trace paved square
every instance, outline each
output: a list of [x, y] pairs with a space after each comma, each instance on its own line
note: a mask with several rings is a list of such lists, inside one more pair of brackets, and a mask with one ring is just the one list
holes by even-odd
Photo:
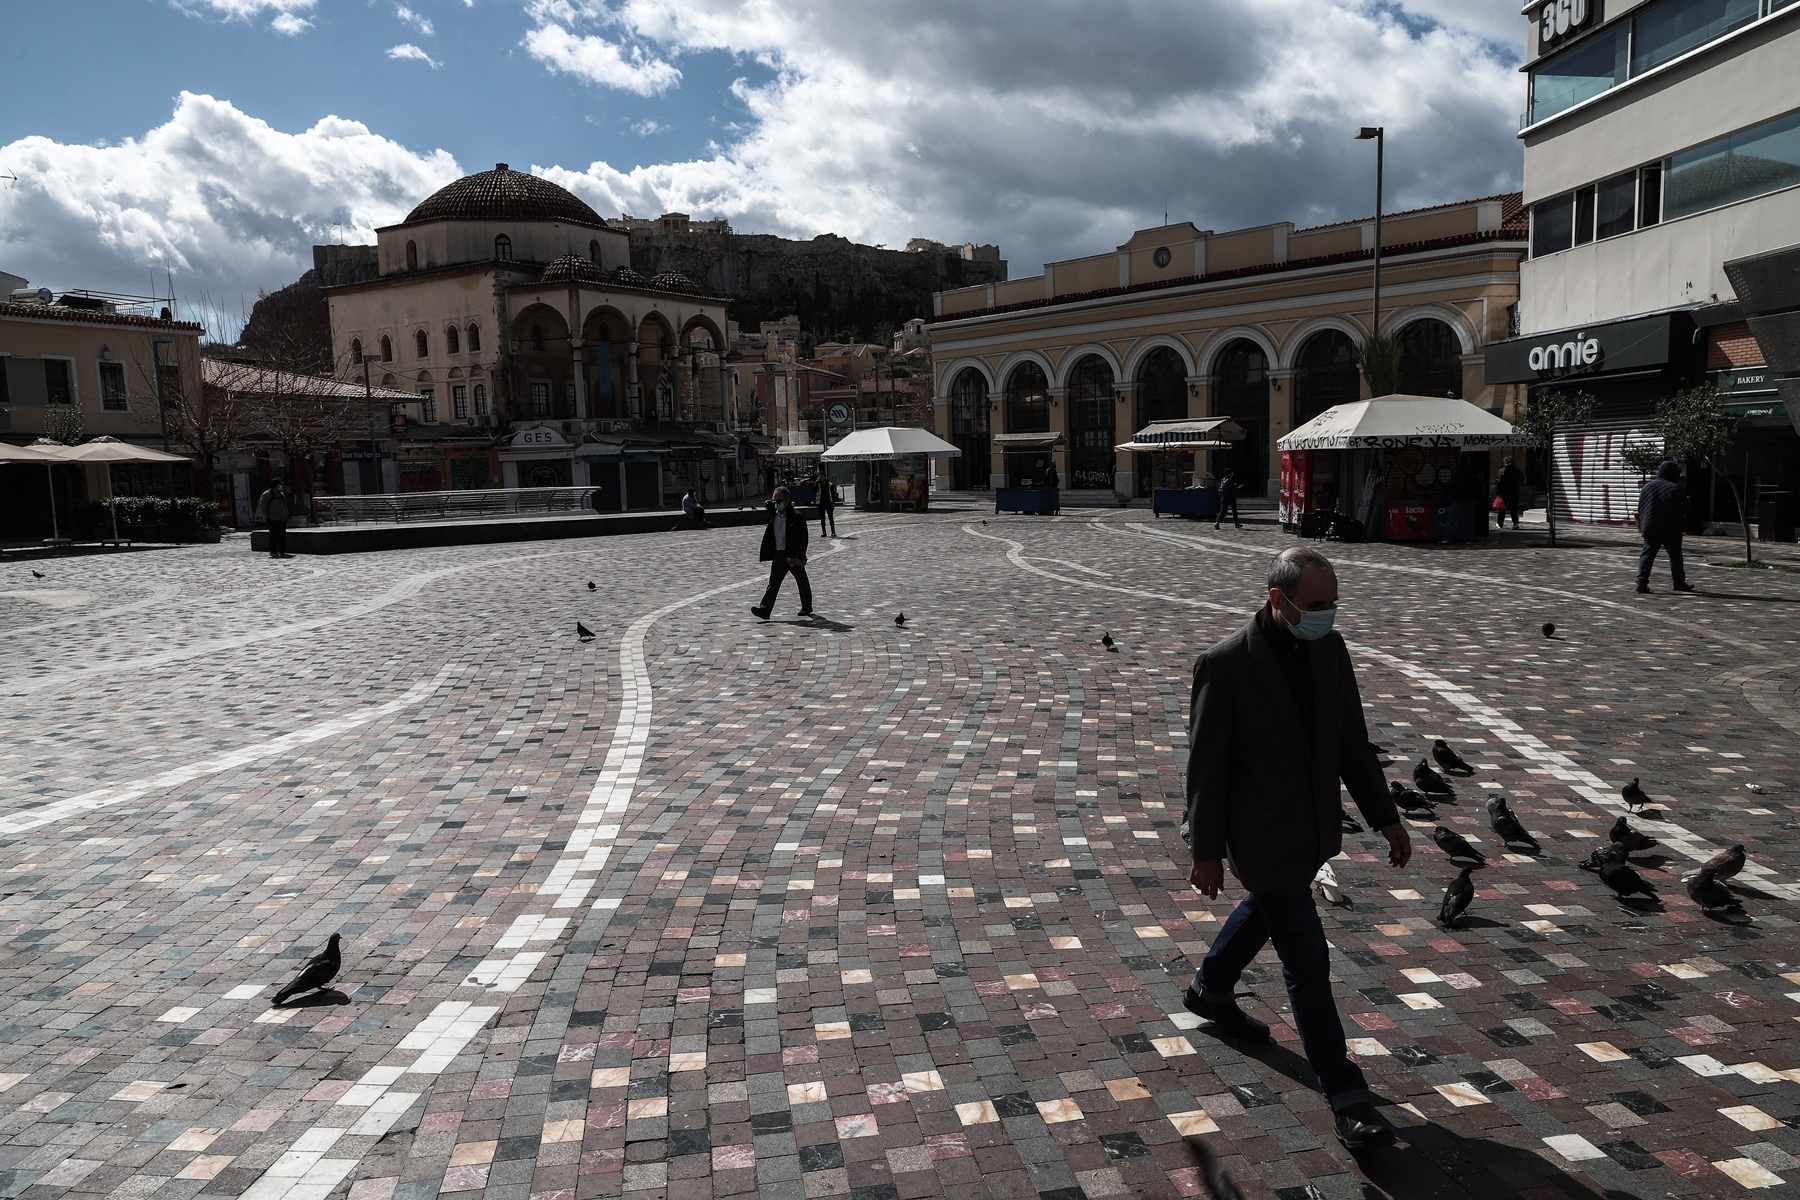
[[[969, 509], [921, 516], [848, 515], [811, 564], [821, 619], [756, 622], [746, 611], [761, 585], [756, 529], [270, 562], [235, 544], [4, 567], [0, 588], [0, 1196], [488, 1197], [1189, 1196], [1206, 1190], [1192, 1145], [1208, 1147], [1253, 1197], [1731, 1195], [1800, 1183], [1800, 861], [1790, 847], [1800, 811], [1800, 576], [1696, 569], [1700, 594], [1633, 596], [1630, 548], [1324, 546], [1340, 566], [1346, 635], [1393, 779], [1443, 736], [1477, 769], [1439, 818], [1491, 854], [1466, 926], [1446, 932], [1433, 919], [1451, 870], [1416, 821], [1414, 865], [1390, 872], [1373, 833], [1351, 836], [1336, 870], [1352, 906], [1325, 910], [1345, 1025], [1403, 1144], [1355, 1163], [1339, 1147], [1301, 1055], [1271, 955], [1247, 979], [1277, 1040], [1252, 1054], [1212, 1039], [1180, 1006], [1180, 991], [1232, 900], [1204, 901], [1187, 888], [1179, 838], [1187, 692], [1194, 654], [1248, 617], [1280, 534], [1268, 525], [1230, 533], [1131, 511], [1002, 518]], [[1657, 802], [1638, 824], [1661, 844], [1637, 860], [1664, 902], [1625, 908], [1579, 862], [1622, 809], [1617, 788], [1635, 775]], [[1749, 846], [1743, 922], [1708, 920], [1685, 898], [1679, 875], [1732, 840]], [[274, 1010], [268, 999], [335, 930], [345, 937], [339, 996]], [[1537, 857], [1501, 853], [1479, 804], [1499, 790], [1544, 847]]]

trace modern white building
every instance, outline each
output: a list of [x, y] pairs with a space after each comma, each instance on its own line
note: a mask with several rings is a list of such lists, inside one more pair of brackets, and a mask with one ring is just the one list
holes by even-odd
[[[1751, 493], [1800, 492], [1800, 444], [1725, 268], [1732, 261], [1800, 243], [1800, 0], [1536, 0], [1526, 5], [1528, 89], [1520, 136], [1524, 146], [1524, 198], [1531, 215], [1531, 253], [1521, 267], [1518, 338], [1488, 348], [1487, 383], [1594, 392], [1602, 403], [1593, 428], [1574, 435], [1558, 471], [1569, 519], [1621, 523], [1631, 519], [1638, 481], [1616, 458], [1634, 431], [1648, 429], [1656, 399], [1711, 378], [1734, 392]], [[1704, 521], [1717, 484], [1703, 475], [1691, 481]], [[1735, 520], [1727, 488], [1717, 487], [1721, 520]]]

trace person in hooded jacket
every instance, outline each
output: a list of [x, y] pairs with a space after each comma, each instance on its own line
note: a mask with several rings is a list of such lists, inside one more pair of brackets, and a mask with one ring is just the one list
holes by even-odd
[[1680, 465], [1671, 459], [1660, 464], [1656, 478], [1645, 484], [1640, 493], [1637, 517], [1643, 544], [1639, 559], [1636, 587], [1637, 593], [1648, 593], [1650, 574], [1659, 548], [1667, 551], [1674, 591], [1694, 591], [1693, 585], [1686, 581], [1682, 551], [1682, 539], [1688, 504], [1687, 493], [1681, 482], [1682, 472]]

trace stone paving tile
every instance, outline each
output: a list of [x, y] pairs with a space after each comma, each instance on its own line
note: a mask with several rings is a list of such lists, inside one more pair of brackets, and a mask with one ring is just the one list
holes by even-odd
[[[1213, 1040], [1179, 1006], [1180, 989], [1229, 907], [1186, 888], [1179, 840], [1185, 699], [1193, 654], [1244, 619], [1280, 534], [1265, 526], [1230, 535], [1130, 512], [1016, 519], [971, 512], [847, 519], [844, 539], [814, 564], [823, 621], [749, 620], [750, 531], [269, 562], [228, 546], [52, 562], [37, 598], [23, 580], [0, 593], [0, 703], [14, 732], [0, 747], [0, 1196], [671, 1196], [1200, 1195], [1196, 1143], [1222, 1158], [1250, 1195], [1729, 1195], [1787, 1188], [1800, 1176], [1796, 823], [1800, 580], [1705, 568], [1695, 596], [1633, 596], [1629, 546], [1332, 547], [1372, 725], [1398, 779], [1441, 735], [1478, 768], [1438, 819], [1493, 852], [1465, 926], [1445, 932], [1432, 920], [1448, 869], [1428, 843], [1404, 873], [1387, 870], [1375, 835], [1350, 836], [1338, 872], [1353, 905], [1325, 911], [1347, 1031], [1406, 1141], [1359, 1164], [1340, 1151], [1298, 1049], [1271, 957], [1246, 978], [1277, 1040], [1250, 1055]], [[1658, 802], [1638, 823], [1663, 844], [1636, 860], [1664, 901], [1627, 908], [1576, 866], [1618, 812], [1616, 787], [1635, 774]], [[1694, 856], [1737, 839], [1752, 850], [1741, 921], [1707, 920], [1680, 893]], [[274, 1011], [267, 997], [332, 930], [347, 940], [340, 996]], [[1498, 853], [1479, 801], [1501, 790], [1543, 846], [1536, 856]]]

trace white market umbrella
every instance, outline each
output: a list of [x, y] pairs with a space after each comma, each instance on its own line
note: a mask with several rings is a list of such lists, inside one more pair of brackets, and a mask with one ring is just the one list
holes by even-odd
[[47, 452], [37, 447], [22, 447], [0, 441], [0, 462], [41, 463], [46, 469], [54, 541], [60, 540], [54, 497], [54, 487], [51, 469], [56, 462], [64, 460], [62, 455]]
[[[60, 446], [57, 456], [61, 461], [104, 464], [149, 464], [186, 463], [190, 461], [186, 456], [126, 443], [105, 434], [75, 446]], [[115, 541], [119, 540], [115, 506], [109, 503]], [[113, 500], [110, 469], [103, 473], [106, 480], [107, 500]]]
[[1278, 440], [1279, 450], [1399, 449], [1408, 447], [1449, 448], [1530, 444], [1531, 438], [1516, 431], [1511, 424], [1465, 400], [1397, 394], [1333, 406]]
[[885, 461], [898, 456], [925, 454], [933, 458], [961, 456], [961, 449], [924, 430], [904, 427], [878, 427], [853, 432], [819, 455], [821, 461]]

